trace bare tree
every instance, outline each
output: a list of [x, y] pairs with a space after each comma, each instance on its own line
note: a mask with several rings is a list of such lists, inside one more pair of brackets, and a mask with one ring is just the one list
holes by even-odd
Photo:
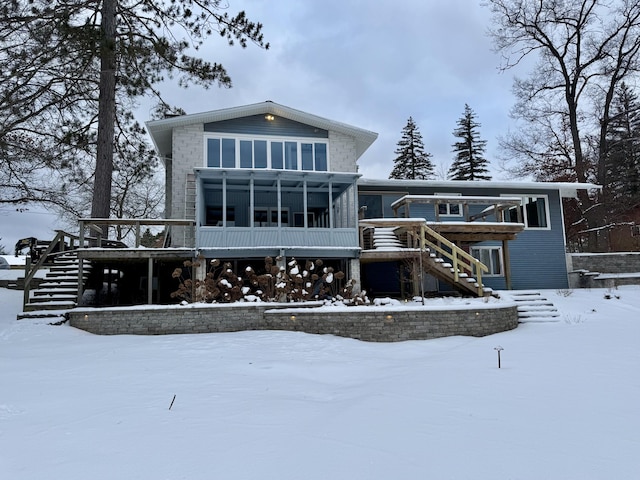
[[[535, 173], [535, 165], [556, 164], [563, 178], [569, 169], [574, 180], [580, 182], [594, 181], [607, 188], [607, 146], [606, 137], [611, 119], [611, 105], [617, 86], [626, 78], [637, 73], [640, 48], [640, 2], [629, 0], [532, 1], [514, 0], [486, 0], [493, 16], [490, 34], [494, 41], [496, 49], [504, 54], [503, 70], [511, 68], [530, 56], [537, 56], [537, 65], [527, 79], [516, 79], [514, 87], [517, 103], [513, 110], [513, 116], [525, 123], [524, 134], [509, 137], [501, 143], [518, 158], [527, 160]], [[590, 228], [602, 222], [603, 210], [593, 206], [598, 202], [582, 190], [580, 194], [581, 209]]]

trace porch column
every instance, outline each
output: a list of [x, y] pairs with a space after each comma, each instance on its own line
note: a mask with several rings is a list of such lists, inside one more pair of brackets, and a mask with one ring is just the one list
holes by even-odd
[[509, 253], [508, 240], [503, 240], [502, 243], [504, 271], [505, 271], [505, 282], [507, 291], [512, 289], [511, 280], [510, 254]]
[[329, 227], [333, 232], [334, 224], [333, 198], [332, 191], [332, 180], [329, 180], [329, 187], [328, 192], [329, 200], [328, 204], [329, 208]]
[[361, 267], [360, 262], [358, 258], [350, 258], [349, 261], [349, 279], [353, 279], [355, 283], [352, 291], [353, 295], [358, 294], [362, 291], [361, 278]]
[[307, 180], [306, 175], [303, 181], [303, 204], [304, 218], [304, 222], [303, 224], [305, 229], [309, 228], [308, 227], [308, 215], [307, 211], [308, 207], [307, 194]]

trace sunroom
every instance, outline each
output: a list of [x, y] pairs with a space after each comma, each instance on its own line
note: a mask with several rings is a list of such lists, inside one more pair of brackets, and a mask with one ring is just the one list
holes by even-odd
[[328, 255], [346, 258], [356, 256], [359, 249], [359, 240], [357, 224], [357, 194], [356, 181], [360, 175], [352, 173], [342, 173], [286, 171], [208, 168], [196, 169], [196, 247], [205, 254], [211, 253], [218, 257], [235, 257], [240, 254], [259, 257], [265, 255]]

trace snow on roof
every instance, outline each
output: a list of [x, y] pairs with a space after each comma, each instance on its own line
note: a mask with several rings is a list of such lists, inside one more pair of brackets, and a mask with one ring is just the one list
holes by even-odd
[[358, 184], [362, 186], [383, 188], [386, 187], [404, 188], [411, 187], [458, 189], [462, 191], [472, 188], [476, 189], [509, 190], [516, 190], [521, 191], [525, 195], [528, 189], [532, 191], [539, 190], [555, 190], [559, 191], [560, 195], [565, 198], [574, 198], [579, 190], [602, 189], [600, 185], [588, 183], [552, 182], [510, 181], [469, 181], [413, 180], [383, 179], [372, 179], [362, 178], [358, 180]]

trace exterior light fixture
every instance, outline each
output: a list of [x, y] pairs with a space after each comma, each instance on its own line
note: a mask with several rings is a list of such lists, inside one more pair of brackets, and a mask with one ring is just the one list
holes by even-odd
[[291, 315], [290, 318], [290, 320], [295, 322], [296, 318], [296, 317], [295, 315]]
[[500, 352], [504, 349], [500, 346], [498, 346], [493, 349], [496, 350], [498, 354], [498, 368], [501, 368], [501, 363]]
[[272, 121], [276, 119], [275, 118], [274, 116], [270, 114], [266, 114], [264, 118], [268, 121]]

